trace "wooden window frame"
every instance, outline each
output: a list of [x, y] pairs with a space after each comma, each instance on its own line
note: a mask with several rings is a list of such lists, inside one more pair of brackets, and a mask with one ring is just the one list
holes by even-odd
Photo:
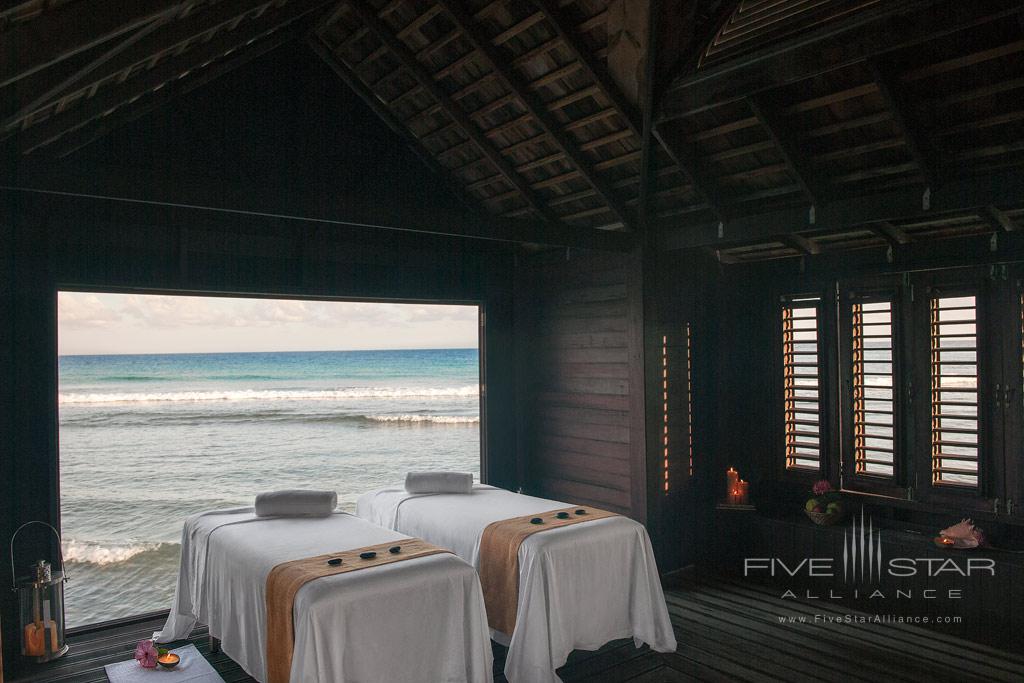
[[[842, 441], [840, 453], [840, 462], [842, 489], [895, 498], [905, 498], [907, 494], [906, 483], [910, 471], [908, 454], [906, 402], [907, 366], [904, 354], [906, 333], [904, 294], [902, 285], [891, 281], [869, 281], [861, 286], [840, 286], [839, 331], [839, 370], [841, 381], [840, 413]], [[853, 328], [853, 307], [859, 303], [890, 302], [891, 320], [893, 378], [893, 473], [892, 477], [871, 473], [857, 473], [856, 465], [855, 402]]]
[[[975, 268], [964, 271], [933, 273], [922, 276], [915, 281], [914, 322], [916, 337], [912, 372], [914, 385], [916, 434], [918, 446], [914, 455], [916, 475], [913, 485], [913, 499], [932, 504], [968, 510], [993, 511], [995, 498], [1001, 497], [998, 480], [1001, 458], [994, 435], [997, 420], [992, 395], [998, 370], [993, 361], [993, 341], [995, 337], [990, 313], [991, 293], [986, 275]], [[932, 466], [931, 303], [935, 297], [975, 296], [978, 400], [978, 484], [976, 488], [932, 483]]]
[[[828, 351], [835, 348], [835, 295], [832, 288], [802, 292], [781, 294], [776, 299], [773, 316], [775, 322], [774, 333], [774, 353], [778, 393], [776, 420], [778, 435], [776, 439], [779, 454], [776, 458], [778, 476], [781, 481], [808, 486], [813, 482], [823, 478], [838, 481], [838, 464], [836, 439], [838, 431], [834, 425], [836, 386], [836, 366], [833, 355]], [[786, 438], [785, 337], [783, 310], [792, 303], [815, 298], [818, 322], [817, 351], [818, 362], [819, 446], [819, 464], [817, 468], [789, 468]]]

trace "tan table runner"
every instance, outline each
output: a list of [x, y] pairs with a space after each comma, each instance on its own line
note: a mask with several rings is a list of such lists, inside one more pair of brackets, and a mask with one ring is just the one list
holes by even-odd
[[[293, 613], [295, 596], [306, 583], [315, 579], [450, 551], [430, 544], [420, 539], [412, 538], [281, 563], [275, 566], [268, 575], [266, 586], [267, 627], [266, 642], [267, 666], [267, 683], [289, 683], [294, 644], [294, 628]], [[359, 554], [372, 551], [377, 553], [376, 557], [369, 559], [361, 559]], [[331, 566], [327, 561], [336, 558], [342, 558], [341, 564]], [[401, 547], [400, 553], [391, 554], [388, 549], [397, 545]]]
[[[538, 532], [618, 515], [614, 513], [587, 506], [575, 506], [567, 508], [498, 521], [487, 526], [482, 534], [480, 546], [480, 566], [479, 570], [489, 625], [495, 629], [511, 637], [516, 623], [519, 588], [519, 569], [518, 552], [523, 541], [529, 536]], [[530, 520], [538, 517], [544, 520], [542, 524], [533, 524]], [[558, 512], [566, 512], [569, 516], [563, 520], [557, 517]], [[586, 510], [584, 515], [575, 514], [576, 510]]]

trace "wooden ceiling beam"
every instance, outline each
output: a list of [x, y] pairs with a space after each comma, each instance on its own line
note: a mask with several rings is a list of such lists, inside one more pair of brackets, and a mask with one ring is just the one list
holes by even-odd
[[820, 244], [814, 242], [808, 238], [796, 233], [791, 233], [778, 236], [777, 241], [797, 251], [803, 255], [816, 255], [822, 252]]
[[900, 79], [891, 61], [883, 58], [868, 60], [868, 67], [878, 87], [879, 92], [893, 116], [893, 120], [901, 132], [912, 158], [924, 177], [928, 186], [934, 188], [940, 184], [936, 156], [929, 141], [924, 136], [913, 112], [912, 107], [900, 84]]
[[526, 202], [542, 217], [548, 222], [557, 223], [558, 217], [546, 207], [540, 197], [536, 194], [523, 177], [519, 176], [508, 161], [463, 110], [447, 96], [424, 65], [417, 60], [407, 45], [393, 35], [390, 30], [378, 17], [375, 11], [363, 0], [352, 0], [349, 4], [371, 32], [389, 47], [401, 63], [419, 83], [441, 106], [445, 112], [462, 130], [465, 135], [473, 140], [482, 153], [487, 156], [494, 166], [522, 195]]
[[985, 207], [979, 212], [979, 216], [988, 223], [991, 227], [997, 231], [1014, 232], [1020, 229], [1008, 215], [995, 206], [991, 205]]
[[[119, 41], [100, 55], [83, 66], [75, 68], [65, 75], [60, 76], [56, 83], [52, 77], [43, 85], [42, 78], [48, 75], [48, 70], [44, 70], [35, 78], [24, 78], [11, 86], [15, 89], [11, 100], [18, 106], [18, 110], [5, 117], [0, 124], [0, 135], [25, 117], [37, 111], [78, 83], [91, 75], [102, 66], [160, 28], [166, 23], [168, 16], [164, 15], [135, 30], [130, 36]], [[101, 81], [102, 77], [92, 77], [89, 82], [95, 83]]]
[[216, 4], [203, 6], [182, 17], [170, 22], [157, 20], [138, 30], [127, 39], [123, 40], [92, 63], [56, 77], [45, 72], [16, 84], [14, 98], [15, 102], [28, 102], [31, 96], [44, 92], [28, 104], [20, 107], [20, 111], [12, 115], [0, 128], [4, 130], [19, 119], [38, 110], [44, 105], [71, 91], [75, 84], [103, 82], [157, 56], [178, 53], [192, 43], [210, 40], [218, 32], [230, 29], [246, 16], [254, 18], [280, 4], [277, 0], [266, 0], [256, 3], [251, 0], [222, 0]]
[[165, 0], [104, 0], [104, 3], [74, 2], [59, 5], [30, 20], [18, 23], [0, 34], [0, 87], [4, 87], [83, 52], [99, 46], [118, 37], [141, 28], [167, 14], [181, 11], [185, 3], [176, 3]]
[[989, 0], [972, 3], [929, 0], [889, 0], [829, 23], [788, 40], [779, 41], [722, 63], [679, 76], [663, 94], [657, 118], [659, 123], [685, 117], [768, 90], [792, 84], [884, 54], [910, 47], [954, 33], [970, 27], [1020, 13], [1020, 5], [1018, 0]]
[[[559, 37], [555, 37], [512, 59], [512, 65], [518, 67], [549, 52], [559, 46], [565, 44]], [[459, 30], [453, 30], [433, 43], [416, 52], [417, 59], [422, 61], [442, 47], [450, 43], [462, 34]], [[448, 75], [473, 59], [476, 51], [472, 50], [443, 68], [435, 74], [435, 80]], [[473, 92], [497, 77], [493, 73], [488, 73], [458, 91], [458, 96], [463, 97]], [[358, 71], [382, 56], [388, 50], [383, 46], [372, 52], [354, 68]], [[394, 98], [393, 103], [402, 100], [422, 91], [418, 83]], [[387, 82], [396, 76], [398, 72], [393, 71], [386, 74], [373, 84], [374, 88]], [[499, 46], [510, 40], [502, 35], [490, 41], [495, 45]], [[566, 76], [584, 66], [574, 63], [562, 74]], [[477, 21], [488, 13], [485, 8], [473, 14], [473, 18]], [[543, 84], [542, 79], [549, 77], [558, 77], [551, 73], [535, 82], [538, 86]], [[576, 27], [582, 31], [587, 22]]]
[[[466, 195], [463, 187], [447, 168], [441, 165], [434, 157], [388, 108], [384, 105], [347, 65], [333, 54], [323, 41], [322, 36], [312, 35], [308, 39], [311, 47], [335, 72], [388, 126], [414, 150], [428, 168], [444, 181], [450, 192], [472, 210], [474, 202]], [[525, 242], [592, 248], [619, 249], [621, 244], [605, 237], [605, 233], [589, 234], [594, 231], [535, 225], [519, 225], [524, 221], [516, 221], [515, 230], [506, 225], [497, 226], [497, 230], [519, 237]], [[490, 218], [481, 217], [480, 224], [494, 227]], [[521, 196], [514, 189], [514, 196]]]
[[909, 235], [901, 228], [888, 221], [880, 221], [865, 226], [869, 231], [885, 240], [891, 247], [907, 244], [911, 241]]
[[747, 100], [749, 107], [776, 146], [777, 151], [783, 159], [789, 173], [797, 183], [812, 206], [818, 206], [828, 199], [828, 188], [818, 180], [819, 176], [815, 171], [803, 152], [801, 143], [775, 107], [762, 96], [754, 96]]
[[612, 80], [606, 69], [592, 56], [592, 52], [580, 39], [572, 23], [561, 8], [557, 7], [551, 0], [533, 0], [555, 31], [557, 36], [572, 54], [573, 58], [582, 66], [588, 78], [598, 85], [603, 95], [624, 119], [632, 132], [639, 138], [642, 134], [642, 122], [634, 107], [629, 103]]
[[675, 165], [682, 170], [691, 182], [697, 195], [708, 205], [719, 220], [723, 222], [728, 220], [727, 201], [710, 170], [692, 145], [686, 143], [672, 126], [667, 130], [662, 130], [652, 123], [652, 135], [669, 155]]
[[236, 52], [224, 59], [218, 60], [189, 77], [173, 81], [138, 105], [124, 108], [103, 118], [92, 125], [82, 127], [64, 136], [45, 151], [49, 157], [63, 158], [101, 138], [120, 127], [163, 107], [172, 106], [179, 97], [211, 82], [243, 66], [253, 60], [300, 36], [301, 32], [298, 27], [292, 26], [275, 32], [263, 39], [257, 41], [243, 50]]
[[296, 21], [325, 6], [324, 0], [293, 0], [281, 8], [263, 13], [258, 19], [239, 25], [235, 30], [224, 33], [220, 38], [198, 46], [123, 81], [103, 89], [102, 93], [75, 103], [63, 111], [20, 131], [15, 138], [21, 152], [27, 152], [52, 142], [64, 134], [156, 91], [200, 66], [220, 58]]
[[627, 226], [632, 225], [632, 218], [629, 211], [606, 182], [593, 169], [590, 162], [578, 148], [575, 141], [561, 130], [558, 123], [548, 112], [546, 103], [534, 94], [525, 82], [507, 66], [507, 61], [473, 23], [473, 19], [460, 4], [451, 0], [440, 0], [441, 5], [474, 48], [482, 55], [492, 71], [497, 74], [504, 87], [514, 93], [536, 120], [542, 129], [596, 191], [617, 217]]
[[887, 221], [923, 220], [957, 212], [976, 212], [987, 206], [1018, 205], [1024, 195], [1024, 175], [1014, 169], [1004, 171], [948, 181], [940, 192], [932, 196], [930, 210], [922, 209], [919, 187], [904, 187], [862, 196], [838, 198], [816, 209], [817, 219], [814, 226], [809, 225], [806, 211], [795, 208], [737, 217], [720, 225], [712, 223], [682, 227], [670, 222], [661, 225], [663, 233], [661, 245], [664, 250], [763, 242], [781, 235], [806, 231], [812, 228], [822, 232], [835, 232]]

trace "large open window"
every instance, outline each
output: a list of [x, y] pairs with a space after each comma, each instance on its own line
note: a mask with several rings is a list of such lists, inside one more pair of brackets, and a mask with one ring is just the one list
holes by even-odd
[[338, 491], [340, 507], [351, 511], [360, 493], [401, 481], [407, 470], [440, 469], [480, 472], [479, 321], [478, 306], [66, 292], [59, 293], [59, 416], [61, 525], [73, 580], [67, 587], [68, 628], [162, 609], [170, 604], [177, 572], [180, 530], [186, 515], [210, 509], [250, 505], [256, 492], [281, 488], [326, 488]]

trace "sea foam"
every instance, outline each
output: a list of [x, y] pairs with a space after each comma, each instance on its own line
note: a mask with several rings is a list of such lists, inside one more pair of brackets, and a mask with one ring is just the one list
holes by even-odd
[[110, 565], [124, 562], [140, 554], [161, 549], [162, 547], [177, 544], [157, 543], [148, 543], [104, 544], [86, 541], [69, 540], [64, 542], [62, 548], [64, 561], [70, 563], [88, 563], [98, 565]]
[[475, 424], [480, 422], [479, 417], [468, 416], [431, 415], [413, 414], [402, 414], [398, 415], [369, 415], [365, 416], [367, 420], [375, 422], [390, 423], [418, 423], [441, 424]]

